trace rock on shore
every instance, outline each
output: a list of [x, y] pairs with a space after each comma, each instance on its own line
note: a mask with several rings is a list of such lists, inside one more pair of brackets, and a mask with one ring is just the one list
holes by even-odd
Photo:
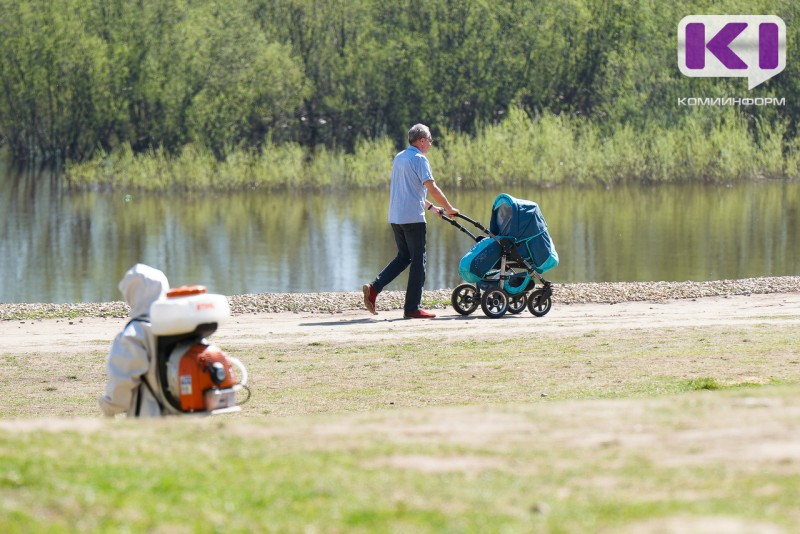
[[[610, 304], [631, 301], [659, 301], [721, 296], [800, 292], [800, 276], [786, 276], [700, 282], [632, 282], [553, 284], [553, 304], [605, 303]], [[301, 293], [270, 293], [228, 296], [232, 315], [260, 313], [297, 312], [316, 313], [335, 313], [364, 308], [361, 292]], [[22, 303], [18, 304], [0, 304], [0, 320], [10, 320], [44, 318], [110, 317], [124, 318], [128, 316], [128, 306], [121, 301], [103, 303], [53, 304]], [[452, 289], [425, 291], [423, 298], [423, 307], [430, 309], [449, 308]], [[402, 309], [405, 291], [384, 291], [378, 299], [378, 310]]]

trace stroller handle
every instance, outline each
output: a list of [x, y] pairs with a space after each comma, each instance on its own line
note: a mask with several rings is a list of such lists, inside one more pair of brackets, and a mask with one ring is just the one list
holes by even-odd
[[479, 241], [479, 238], [473, 234], [463, 226], [457, 222], [452, 218], [449, 217], [444, 214], [444, 210], [440, 210], [439, 212], [442, 219], [447, 222], [454, 226], [464, 233], [468, 235], [475, 241]]
[[[477, 242], [484, 238], [482, 236], [478, 237], [464, 227], [452, 218], [445, 215], [444, 209], [440, 209], [439, 213], [442, 219], [454, 226], [464, 233], [470, 236], [473, 240]], [[494, 238], [490, 232], [480, 223], [467, 216], [458, 213], [453, 217], [459, 217], [471, 223], [480, 229], [489, 236]]]
[[459, 213], [455, 215], [467, 221], [475, 226], [481, 230], [488, 235], [491, 235], [488, 229], [481, 224], [480, 222], [476, 221], [469, 217]]

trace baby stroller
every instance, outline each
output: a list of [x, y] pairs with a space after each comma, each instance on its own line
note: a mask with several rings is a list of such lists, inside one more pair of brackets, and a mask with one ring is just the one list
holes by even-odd
[[[476, 243], [459, 263], [459, 274], [465, 282], [454, 289], [451, 300], [454, 310], [463, 315], [470, 315], [480, 305], [485, 315], [491, 318], [501, 318], [505, 313], [518, 314], [527, 307], [533, 315], [540, 317], [548, 313], [551, 307], [552, 285], [540, 275], [558, 265], [558, 256], [549, 234], [539, 206], [534, 202], [516, 199], [506, 194], [501, 194], [494, 200], [489, 229], [461, 213], [456, 216], [469, 222], [489, 236], [476, 236], [453, 219], [443, 215], [444, 219], [474, 239]], [[537, 288], [537, 282], [541, 283], [541, 287]]]

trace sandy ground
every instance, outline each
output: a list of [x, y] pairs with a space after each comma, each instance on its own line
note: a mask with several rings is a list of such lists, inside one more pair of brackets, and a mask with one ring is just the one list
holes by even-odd
[[[630, 302], [615, 304], [554, 304], [549, 314], [542, 318], [533, 317], [527, 310], [516, 316], [508, 314], [499, 319], [489, 319], [478, 309], [472, 316], [462, 317], [451, 309], [437, 310], [438, 317], [428, 320], [403, 320], [401, 310], [383, 311], [374, 316], [362, 310], [333, 314], [311, 313], [262, 313], [235, 316], [221, 326], [213, 338], [215, 343], [232, 350], [239, 346], [270, 345], [290, 345], [297, 342], [356, 341], [363, 343], [372, 337], [378, 340], [439, 336], [449, 339], [458, 339], [466, 333], [478, 329], [485, 335], [511, 336], [532, 334], [550, 336], [600, 330], [655, 328], [677, 328], [692, 326], [772, 324], [800, 324], [800, 293], [784, 293], [691, 299], [680, 299], [664, 302]], [[112, 318], [79, 318], [15, 321], [0, 321], [0, 335], [4, 341], [0, 346], [0, 354], [35, 351], [41, 353], [78, 353], [92, 347], [107, 346], [126, 321]]]

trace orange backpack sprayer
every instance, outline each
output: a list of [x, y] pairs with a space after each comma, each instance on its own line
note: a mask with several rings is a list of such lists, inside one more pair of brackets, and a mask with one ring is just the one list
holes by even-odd
[[[166, 298], [153, 303], [150, 310], [152, 330], [157, 339], [158, 353], [156, 359], [160, 396], [168, 413], [202, 413], [211, 414], [228, 413], [241, 410], [241, 405], [249, 399], [249, 390], [247, 386], [247, 371], [239, 360], [226, 354], [206, 340], [231, 313], [225, 296], [207, 293], [204, 286], [184, 286], [168, 291]], [[237, 393], [246, 390], [247, 398], [237, 403]]]

